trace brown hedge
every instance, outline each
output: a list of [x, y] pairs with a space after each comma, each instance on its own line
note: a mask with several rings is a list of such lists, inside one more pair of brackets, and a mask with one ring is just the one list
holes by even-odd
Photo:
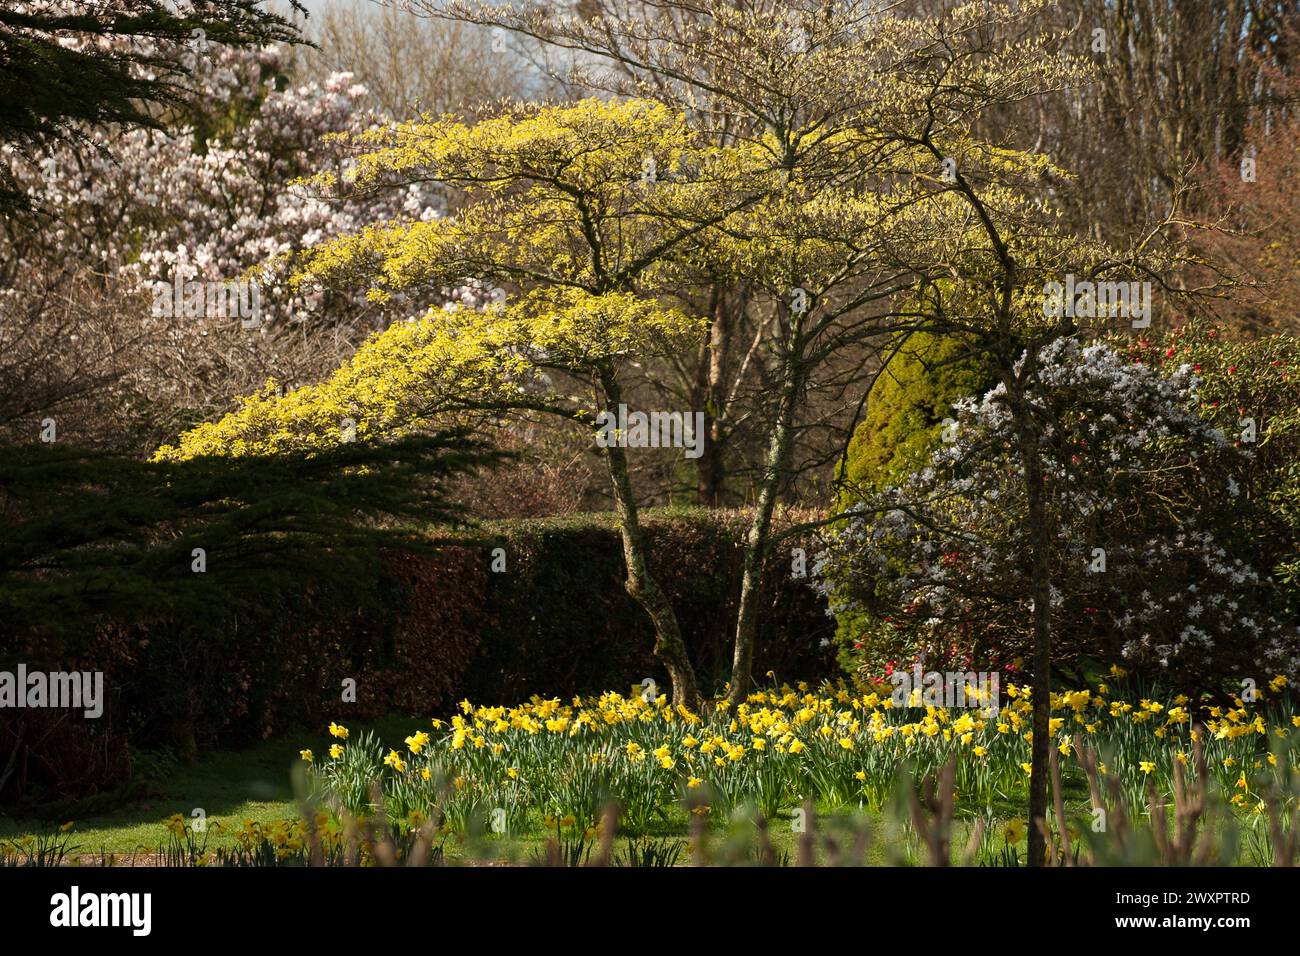
[[[323, 595], [306, 582], [298, 594], [267, 594], [256, 616], [226, 616], [216, 609], [209, 621], [131, 622], [103, 628], [74, 660], [45, 660], [38, 637], [18, 652], [31, 668], [104, 670], [109, 708], [91, 732], [69, 733], [65, 713], [26, 711], [0, 725], [0, 767], [20, 766], [0, 789], [0, 802], [77, 798], [121, 786], [132, 775], [129, 749], [168, 748], [185, 760], [210, 747], [233, 746], [333, 720], [362, 720], [392, 713], [444, 715], [465, 696], [477, 703], [515, 703], [535, 694], [563, 697], [629, 687], [649, 676], [665, 687], [666, 677], [653, 655], [650, 622], [623, 590], [623, 551], [612, 515], [493, 522], [426, 553], [389, 554], [379, 583], [358, 581], [356, 593]], [[644, 521], [652, 569], [672, 599], [703, 687], [719, 689], [728, 677], [746, 517], [743, 513], [690, 509], [646, 512]], [[834, 670], [832, 647], [821, 645], [835, 630], [821, 599], [791, 573], [790, 547], [773, 554], [765, 574], [757, 674], [773, 671], [782, 679], [820, 679]], [[344, 680], [355, 680], [355, 701], [343, 701]], [[497, 548], [504, 550], [505, 570], [492, 570]]]

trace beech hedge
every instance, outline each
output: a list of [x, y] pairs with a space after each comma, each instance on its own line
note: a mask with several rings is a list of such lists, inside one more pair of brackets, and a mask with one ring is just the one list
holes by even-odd
[[[667, 676], [653, 655], [650, 620], [625, 592], [623, 550], [613, 514], [587, 514], [573, 517], [492, 522], [441, 540], [430, 553], [387, 553], [381, 573], [355, 580], [349, 593], [323, 593], [305, 581], [299, 589], [261, 594], [256, 611], [214, 612], [205, 620], [114, 621], [77, 643], [60, 642], [57, 660], [40, 634], [9, 636], [0, 669], [20, 660], [31, 670], [104, 672], [104, 716], [91, 721], [69, 710], [11, 710], [0, 724], [0, 803], [48, 803], [114, 791], [129, 783], [138, 755], [159, 749], [186, 760], [206, 749], [239, 745], [332, 720], [357, 721], [393, 713], [445, 716], [464, 697], [478, 704], [511, 704], [530, 698], [628, 690], [648, 677], [667, 693]], [[671, 599], [703, 688], [720, 689], [728, 678], [746, 519], [744, 512], [667, 508], [643, 514], [650, 566]], [[793, 539], [774, 552], [765, 571], [756, 674], [787, 680], [817, 680], [834, 675], [833, 622], [823, 600], [792, 570]]]

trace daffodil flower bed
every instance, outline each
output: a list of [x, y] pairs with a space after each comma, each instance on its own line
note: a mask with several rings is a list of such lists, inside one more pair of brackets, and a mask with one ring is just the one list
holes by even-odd
[[[399, 751], [333, 723], [328, 752], [302, 751], [317, 798], [351, 815], [372, 815], [376, 793], [383, 793], [383, 810], [391, 820], [436, 809], [449, 831], [521, 834], [548, 828], [595, 828], [604, 807], [615, 801], [621, 809], [621, 827], [635, 834], [681, 815], [683, 807], [721, 817], [747, 806], [772, 819], [811, 800], [821, 807], [883, 810], [904, 768], [918, 778], [935, 771], [955, 755], [957, 812], [986, 815], [990, 806], [1023, 805], [1027, 791], [1032, 712], [1029, 687], [1009, 686], [1000, 705], [969, 708], [897, 707], [888, 692], [802, 684], [761, 690], [733, 709], [720, 699], [699, 715], [659, 698], [609, 692], [593, 698], [535, 699], [516, 707], [460, 705], [460, 714], [412, 733]], [[1129, 807], [1148, 807], [1151, 787], [1162, 799], [1172, 795], [1176, 762], [1188, 766], [1195, 748], [1202, 748], [1209, 774], [1228, 802], [1242, 814], [1262, 814], [1266, 787], [1293, 794], [1296, 770], [1288, 755], [1300, 717], [1289, 696], [1286, 678], [1279, 676], [1248, 699], [1197, 711], [1184, 695], [1157, 699], [1122, 693], [1106, 683], [1052, 695], [1051, 733], [1068, 791], [1073, 784], [1084, 806], [1083, 774], [1073, 742], [1077, 737], [1100, 756], [1102, 773], [1119, 778]]]

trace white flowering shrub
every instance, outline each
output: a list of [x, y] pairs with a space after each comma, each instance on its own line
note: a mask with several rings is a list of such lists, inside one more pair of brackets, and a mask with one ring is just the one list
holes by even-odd
[[[1274, 583], [1241, 556], [1250, 552], [1240, 533], [1252, 504], [1241, 496], [1240, 474], [1250, 467], [1251, 450], [1239, 448], [1195, 413], [1197, 377], [1187, 364], [1165, 375], [1100, 344], [1086, 346], [1066, 337], [1040, 351], [1032, 401], [1041, 428], [1049, 523], [1060, 529], [1050, 557], [1054, 656], [1065, 667], [1119, 655], [1183, 683], [1297, 668], [1295, 627], [1278, 620]], [[873, 674], [913, 659], [1014, 671], [1030, 658], [1032, 608], [1026, 496], [1002, 385], [954, 406], [955, 427], [927, 466], [896, 486], [867, 497], [829, 538], [818, 565], [818, 579], [837, 613], [865, 612], [873, 623], [857, 640], [862, 668]]]

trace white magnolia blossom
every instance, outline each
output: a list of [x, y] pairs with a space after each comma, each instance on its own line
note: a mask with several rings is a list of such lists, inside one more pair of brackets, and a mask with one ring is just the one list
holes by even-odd
[[366, 90], [348, 73], [336, 73], [323, 82], [283, 87], [284, 49], [241, 50], [213, 45], [204, 54], [189, 50], [202, 91], [201, 121], [212, 129], [185, 126], [165, 132], [141, 129], [96, 135], [102, 150], [61, 148], [31, 167], [12, 155], [7, 160], [48, 226], [9, 246], [12, 237], [0, 237], [0, 259], [11, 259], [17, 272], [48, 276], [70, 266], [86, 267], [150, 291], [160, 282], [193, 281], [217, 284], [254, 279], [259, 285], [262, 325], [338, 326], [363, 318], [368, 330], [423, 310], [450, 295], [469, 305], [484, 298], [474, 290], [428, 290], [397, 297], [382, 310], [365, 299], [364, 290], [290, 292], [284, 271], [261, 268], [272, 259], [378, 222], [431, 219], [445, 209], [445, 197], [437, 184], [410, 184], [323, 196], [295, 182], [316, 172], [342, 172], [351, 160], [348, 146], [329, 135], [361, 132], [385, 120], [361, 109]]

